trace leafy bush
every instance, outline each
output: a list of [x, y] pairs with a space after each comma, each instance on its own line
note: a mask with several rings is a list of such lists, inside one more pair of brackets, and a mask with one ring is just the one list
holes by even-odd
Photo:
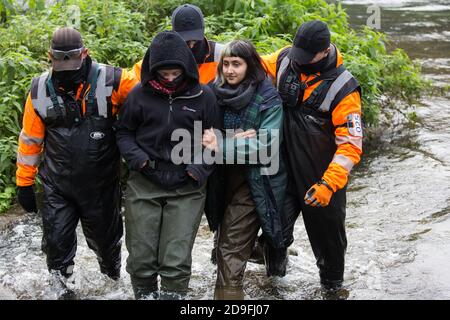
[[[80, 11], [80, 29], [86, 46], [97, 61], [129, 68], [142, 57], [154, 34], [170, 27], [170, 15], [174, 8], [186, 2], [182, 0], [105, 0], [57, 1], [53, 4], [44, 0], [17, 1], [11, 0], [0, 0], [0, 212], [6, 210], [14, 196], [15, 164], [15, 155], [23, 108], [31, 79], [49, 67], [47, 52], [52, 33], [58, 27], [65, 26], [73, 20], [73, 7], [78, 7]], [[359, 81], [363, 89], [363, 112], [366, 125], [377, 125], [381, 107], [380, 96], [402, 99], [411, 105], [419, 96], [427, 84], [420, 81], [420, 68], [412, 63], [405, 53], [398, 49], [391, 53], [386, 50], [387, 41], [384, 35], [367, 28], [356, 31], [349, 28], [347, 15], [340, 5], [328, 4], [323, 0], [189, 0], [201, 8], [205, 16], [207, 38], [223, 42], [238, 38], [250, 39], [262, 54], [269, 53], [291, 43], [297, 29], [305, 21], [320, 19], [328, 24], [332, 32], [332, 40], [343, 54], [346, 65]]]
[[138, 12], [132, 12], [120, 1], [83, 1], [65, 1], [46, 8], [45, 1], [28, 1], [28, 11], [20, 13], [23, 9], [12, 1], [8, 1], [8, 7], [1, 3], [0, 15], [3, 19], [0, 25], [0, 213], [8, 208], [15, 194], [15, 167], [17, 144], [17, 138], [20, 131], [23, 108], [32, 78], [40, 74], [49, 67], [47, 53], [52, 33], [57, 27], [64, 26], [70, 20], [72, 12], [72, 5], [77, 5], [81, 11], [81, 29], [86, 47], [90, 49], [92, 56], [99, 61], [119, 66], [128, 67], [141, 58], [147, 47], [149, 35], [145, 30], [144, 16]]

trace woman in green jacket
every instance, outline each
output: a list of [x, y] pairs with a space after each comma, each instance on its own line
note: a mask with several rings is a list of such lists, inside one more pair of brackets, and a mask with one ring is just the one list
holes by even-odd
[[281, 219], [286, 182], [286, 174], [281, 156], [279, 152], [282, 135], [283, 112], [282, 103], [277, 91], [267, 77], [256, 49], [251, 43], [240, 40], [231, 42], [223, 49], [213, 87], [218, 103], [222, 110], [224, 135], [214, 130], [206, 130], [203, 136], [203, 146], [216, 152], [216, 158], [224, 163], [210, 179], [209, 184], [215, 187], [210, 189], [205, 210], [210, 222], [220, 220], [218, 229], [217, 258], [218, 271], [215, 292], [215, 299], [244, 299], [243, 280], [246, 264], [251, 255], [260, 227], [263, 232], [267, 271], [268, 275], [279, 275], [270, 268], [270, 253], [276, 251], [270, 249], [281, 247], [283, 243]]

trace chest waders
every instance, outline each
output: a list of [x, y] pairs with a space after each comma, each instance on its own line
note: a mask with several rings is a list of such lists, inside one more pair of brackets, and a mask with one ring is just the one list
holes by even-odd
[[[106, 92], [105, 81], [100, 87], [98, 80], [110, 71], [108, 66], [100, 66], [94, 62], [89, 73], [88, 80], [83, 86], [81, 98], [86, 100], [86, 113], [82, 114], [81, 101], [65, 101], [57, 94], [49, 75], [45, 82], [40, 79], [39, 84], [45, 84], [45, 88], [38, 88], [38, 92], [47, 92], [51, 105], [46, 104], [44, 121], [46, 128], [44, 151], [44, 159], [39, 172], [43, 187], [43, 204], [42, 208], [43, 224], [43, 240], [42, 247], [47, 256], [48, 270], [57, 270], [67, 277], [72, 274], [77, 245], [76, 228], [79, 220], [88, 245], [96, 254], [102, 272], [115, 279], [120, 276], [122, 223], [120, 212], [121, 195], [119, 181], [119, 171], [120, 159], [113, 129], [112, 104], [108, 103], [109, 112], [100, 112], [98, 100], [102, 93]], [[42, 105], [38, 105], [38, 109], [42, 111]], [[85, 93], [88, 89], [87, 100]]]
[[[337, 149], [335, 141], [335, 127], [332, 122], [332, 113], [335, 107], [349, 94], [360, 89], [359, 85], [350, 73], [342, 66], [330, 70], [308, 82], [300, 82], [299, 75], [294, 72], [287, 57], [281, 60], [277, 82], [278, 88], [283, 100], [285, 110], [284, 131], [285, 151], [287, 163], [289, 181], [283, 216], [284, 236], [286, 248], [294, 241], [293, 235], [294, 225], [301, 211], [306, 229], [316, 260], [319, 269], [321, 284], [327, 288], [338, 288], [343, 284], [344, 260], [347, 244], [345, 228], [346, 204], [346, 186], [334, 193], [328, 206], [324, 207], [312, 207], [304, 204], [304, 197], [308, 189], [320, 180], [330, 164]], [[322, 81], [305, 101], [304, 92], [306, 88], [315, 84]]]

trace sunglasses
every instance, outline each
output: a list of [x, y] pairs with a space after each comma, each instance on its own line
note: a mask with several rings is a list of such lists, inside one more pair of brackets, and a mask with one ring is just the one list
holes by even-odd
[[83, 47], [81, 47], [81, 48], [68, 51], [64, 51], [52, 49], [50, 49], [50, 53], [54, 59], [59, 60], [75, 58], [80, 56], [85, 48]]

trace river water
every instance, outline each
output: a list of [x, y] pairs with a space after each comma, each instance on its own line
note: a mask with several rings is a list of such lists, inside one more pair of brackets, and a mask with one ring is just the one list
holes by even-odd
[[[348, 195], [347, 227], [349, 244], [346, 259], [345, 283], [349, 291], [349, 299], [450, 299], [450, 147], [450, 95], [442, 97], [427, 97], [416, 110], [419, 123], [409, 126], [398, 114], [393, 125], [380, 125], [381, 138], [377, 142], [378, 146], [365, 154], [362, 162], [352, 175]], [[432, 1], [410, 1], [388, 0], [372, 1], [357, 0], [342, 2], [354, 27], [364, 25], [368, 19], [367, 6], [374, 4], [381, 8], [381, 30], [391, 36], [394, 46], [404, 48], [410, 56], [422, 64], [425, 77], [434, 81], [437, 86], [450, 85], [450, 0]], [[40, 246], [42, 234], [39, 217], [27, 216], [23, 221], [10, 230], [0, 234], [0, 299], [55, 299], [57, 294], [52, 287]], [[245, 288], [247, 299], [321, 299], [318, 273], [302, 221], [298, 219], [295, 232], [296, 239], [291, 248], [287, 276], [281, 279], [266, 279], [264, 266], [249, 263], [246, 273]], [[79, 299], [133, 299], [130, 280], [124, 268], [127, 255], [124, 245], [122, 278], [116, 283], [100, 274], [95, 256], [87, 247], [80, 228], [73, 287]], [[215, 267], [209, 260], [213, 237], [203, 219], [193, 250], [193, 266], [189, 299], [212, 299], [215, 280]]]

